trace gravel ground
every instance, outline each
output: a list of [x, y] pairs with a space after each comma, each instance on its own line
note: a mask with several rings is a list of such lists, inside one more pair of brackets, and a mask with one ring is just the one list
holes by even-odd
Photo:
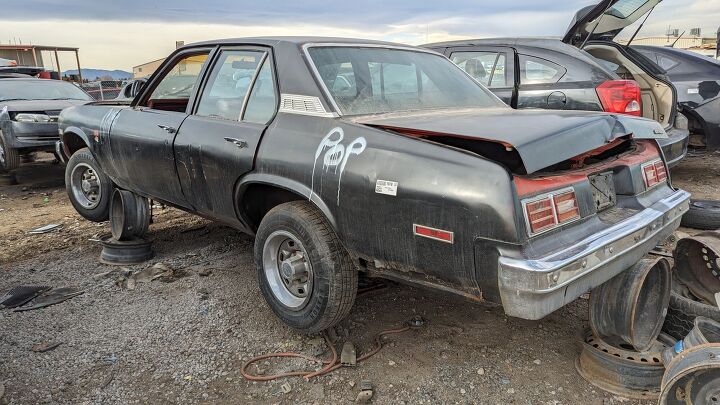
[[[117, 268], [98, 263], [100, 248], [94, 238], [109, 231], [107, 224], [96, 225], [83, 220], [74, 212], [64, 193], [61, 167], [44, 161], [23, 167], [18, 174], [21, 185], [0, 188], [0, 294], [16, 285], [78, 286], [86, 293], [50, 308], [24, 312], [0, 311], [0, 383], [6, 388], [0, 404], [53, 403], [353, 403], [361, 380], [370, 380], [374, 387], [373, 403], [450, 403], [587, 404], [640, 403], [602, 392], [578, 376], [573, 365], [579, 352], [578, 338], [587, 324], [587, 301], [582, 299], [537, 322], [507, 318], [499, 308], [467, 302], [450, 296], [388, 283], [386, 288], [359, 297], [350, 316], [337, 327], [337, 348], [350, 338], [361, 353], [370, 349], [377, 332], [402, 325], [417, 314], [427, 319], [423, 327], [388, 337], [381, 352], [354, 368], [343, 368], [308, 382], [295, 377], [269, 382], [249, 382], [240, 375], [241, 364], [250, 357], [271, 352], [295, 351], [310, 355], [330, 356], [321, 337], [299, 335], [276, 319], [260, 295], [252, 259], [252, 239], [230, 229], [172, 209], [156, 210], [149, 237], [153, 239], [157, 257], [145, 264], [127, 267], [134, 272], [161, 262], [175, 270], [174, 275], [126, 289], [121, 282]], [[700, 173], [718, 169], [717, 158], [689, 158], [677, 171], [675, 183], [705, 196], [718, 198], [717, 184], [693, 180]], [[251, 372], [270, 373], [313, 368], [302, 360], [263, 361]], [[63, 224], [60, 231], [41, 235], [26, 234], [29, 229], [50, 223]], [[56, 349], [41, 354], [30, 350], [37, 343], [61, 343]]]

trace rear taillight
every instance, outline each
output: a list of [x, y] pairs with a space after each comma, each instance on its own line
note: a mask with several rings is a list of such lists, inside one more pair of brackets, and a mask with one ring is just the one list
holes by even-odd
[[638, 83], [633, 80], [614, 80], [607, 81], [598, 86], [596, 90], [604, 110], [607, 112], [627, 114], [635, 116], [641, 116], [642, 112], [641, 103], [641, 91]]
[[535, 235], [580, 218], [579, 210], [577, 200], [574, 189], [568, 188], [534, 197], [523, 201], [526, 220], [531, 235]]
[[667, 170], [662, 160], [658, 159], [646, 163], [641, 166], [643, 177], [645, 184], [647, 190], [659, 184], [661, 184], [667, 181]]

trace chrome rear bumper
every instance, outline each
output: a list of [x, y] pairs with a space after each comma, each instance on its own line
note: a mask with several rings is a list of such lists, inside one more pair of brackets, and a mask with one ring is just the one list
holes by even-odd
[[632, 216], [600, 232], [544, 257], [523, 259], [500, 257], [498, 273], [500, 293], [504, 310], [508, 315], [527, 319], [540, 319], [608, 280], [636, 263], [659, 243], [663, 241], [679, 227], [681, 217], [688, 210], [690, 194], [682, 190], [678, 190], [671, 195]]

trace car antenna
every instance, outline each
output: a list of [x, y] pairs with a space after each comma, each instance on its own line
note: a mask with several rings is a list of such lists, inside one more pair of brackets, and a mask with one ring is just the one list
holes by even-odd
[[626, 50], [630, 45], [635, 38], [636, 36], [642, 28], [652, 12], [654, 10], [655, 6], [653, 6], [647, 13], [644, 20], [642, 22], [638, 27], [631, 37], [626, 45], [625, 44]]
[[607, 12], [614, 3], [611, 0], [608, 5], [601, 15], [598, 17], [597, 21], [592, 30], [591, 30], [583, 41], [579, 49], [583, 49], [586, 44], [599, 25], [602, 19]]
[[683, 31], [675, 40], [672, 44], [669, 45], [669, 47], [673, 48], [676, 43], [680, 40], [686, 31]]

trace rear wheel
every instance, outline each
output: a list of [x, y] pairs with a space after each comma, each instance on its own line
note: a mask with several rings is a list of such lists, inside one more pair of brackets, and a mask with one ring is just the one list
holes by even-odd
[[0, 131], [0, 170], [5, 171], [10, 171], [15, 169], [19, 167], [20, 161], [20, 156], [17, 150], [9, 146], [2, 131]]
[[67, 163], [65, 174], [66, 189], [71, 203], [80, 215], [93, 222], [102, 222], [109, 220], [110, 203], [113, 186], [111, 180], [102, 171], [93, 156], [87, 148], [83, 148], [74, 153]]
[[282, 321], [301, 332], [310, 334], [322, 331], [334, 325], [347, 316], [353, 304], [357, 291], [358, 272], [345, 249], [325, 218], [314, 206], [304, 201], [296, 201], [279, 205], [268, 212], [261, 222], [256, 237], [254, 253], [261, 292], [273, 311]]

